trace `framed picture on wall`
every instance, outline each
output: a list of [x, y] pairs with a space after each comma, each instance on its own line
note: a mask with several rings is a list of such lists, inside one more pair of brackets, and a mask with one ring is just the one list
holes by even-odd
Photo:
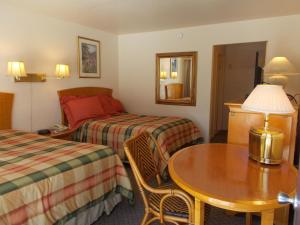
[[100, 65], [101, 67], [100, 56], [100, 41], [82, 37], [78, 36], [78, 63], [79, 77], [82, 78], [100, 78], [101, 76], [101, 70]]

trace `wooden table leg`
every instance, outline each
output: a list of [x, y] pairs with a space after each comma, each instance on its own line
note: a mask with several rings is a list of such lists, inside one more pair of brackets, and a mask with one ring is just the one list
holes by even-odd
[[195, 225], [204, 225], [204, 217], [205, 213], [204, 212], [205, 208], [204, 207], [204, 203], [199, 200], [200, 199], [195, 198]]
[[273, 225], [274, 221], [274, 209], [270, 210], [262, 211], [261, 221], [261, 225]]

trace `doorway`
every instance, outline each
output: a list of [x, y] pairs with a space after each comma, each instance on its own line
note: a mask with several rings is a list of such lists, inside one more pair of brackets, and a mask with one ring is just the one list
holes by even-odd
[[262, 42], [240, 43], [235, 44], [217, 45], [213, 46], [213, 61], [212, 76], [211, 101], [210, 124], [210, 142], [227, 142], [228, 117], [229, 109], [223, 104], [228, 103], [242, 103], [257, 84], [262, 82], [262, 69], [265, 63], [266, 47], [267, 41]]

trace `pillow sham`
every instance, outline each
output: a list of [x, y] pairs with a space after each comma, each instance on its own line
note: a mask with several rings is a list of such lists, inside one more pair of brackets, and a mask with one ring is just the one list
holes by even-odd
[[112, 115], [120, 113], [125, 112], [125, 110], [121, 102], [118, 100], [106, 95], [100, 94], [99, 96], [98, 94], [99, 100], [103, 107], [106, 114]]
[[121, 113], [125, 112], [125, 110], [122, 103], [120, 103], [122, 102], [116, 99], [112, 98], [112, 101], [111, 102], [113, 107], [117, 112]]
[[69, 123], [70, 129], [76, 128], [83, 122], [88, 119], [107, 117], [107, 116], [102, 106], [99, 101], [99, 100], [96, 96], [86, 97], [80, 97], [72, 96], [74, 97], [69, 96], [69, 98], [62, 99], [64, 100], [64, 104], [62, 106], [67, 118]]
[[65, 105], [68, 101], [80, 98], [84, 98], [81, 96], [63, 96], [61, 97], [60, 98], [60, 103], [61, 105]]
[[112, 97], [105, 95], [101, 94], [97, 96], [99, 97], [98, 98], [105, 112], [105, 113], [111, 115], [116, 114], [119, 112], [117, 111], [116, 111], [112, 104]]

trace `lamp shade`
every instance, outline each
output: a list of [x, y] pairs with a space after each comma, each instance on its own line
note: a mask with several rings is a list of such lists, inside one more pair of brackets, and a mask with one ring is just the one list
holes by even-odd
[[286, 57], [274, 57], [264, 68], [264, 74], [269, 75], [281, 74], [282, 75], [292, 75], [297, 74], [295, 68]]
[[173, 79], [177, 79], [177, 72], [172, 72], [171, 75], [172, 80]]
[[160, 79], [167, 79], [167, 72], [165, 71], [161, 71], [160, 74]]
[[69, 67], [68, 65], [64, 64], [57, 64], [56, 67], [56, 74], [57, 78], [61, 78], [68, 77], [70, 76]]
[[291, 103], [282, 87], [283, 86], [275, 85], [257, 85], [245, 101], [242, 106], [242, 110], [243, 109], [251, 111], [260, 112], [267, 114], [286, 114], [293, 113], [295, 110]]
[[19, 62], [16, 61], [12, 62], [8, 62], [8, 75], [12, 76], [18, 79], [20, 77], [26, 77], [27, 75], [25, 69], [25, 67], [24, 62]]

